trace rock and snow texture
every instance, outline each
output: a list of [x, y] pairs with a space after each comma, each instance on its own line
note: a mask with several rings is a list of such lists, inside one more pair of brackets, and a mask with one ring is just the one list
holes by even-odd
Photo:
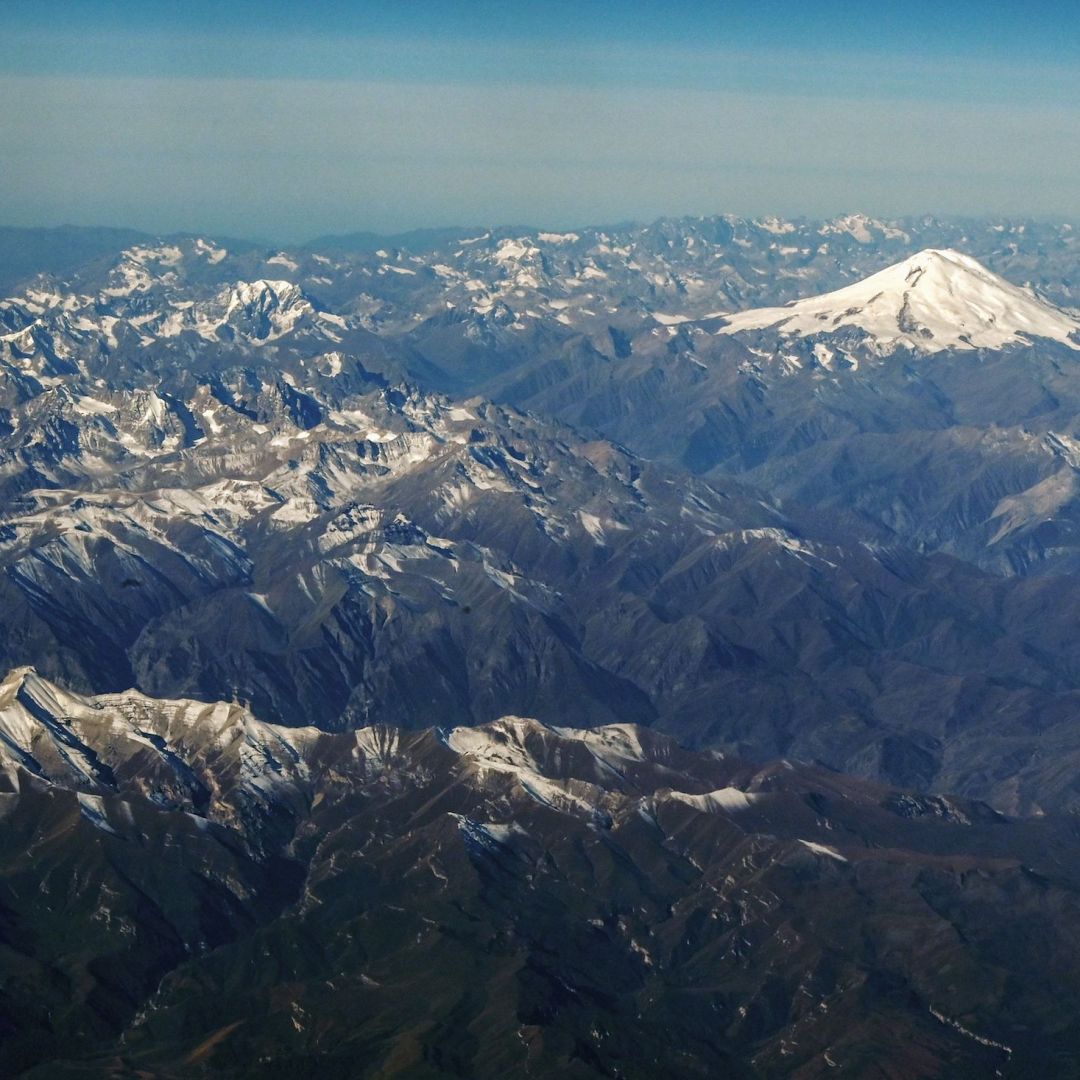
[[0, 874], [4, 883], [5, 967], [19, 973], [18, 994], [6, 993], [5, 1063], [19, 1053], [22, 1075], [91, 1075], [122, 1053], [147, 1075], [192, 1076], [192, 1049], [206, 1048], [204, 1075], [228, 1075], [230, 1062], [320, 1057], [357, 1076], [427, 1031], [434, 1049], [458, 1029], [480, 1034], [464, 1043], [462, 1072], [497, 1075], [563, 1076], [575, 1047], [588, 1044], [606, 1075], [618, 1075], [628, 1047], [658, 1075], [854, 1075], [869, 1060], [904, 1076], [1060, 1075], [1059, 1062], [1076, 1060], [1080, 1034], [1060, 1020], [1078, 1008], [1080, 957], [1075, 931], [1080, 843], [1067, 818], [1015, 822], [961, 800], [962, 822], [931, 802], [822, 770], [753, 764], [684, 750], [650, 729], [620, 723], [581, 733], [510, 715], [482, 728], [404, 732], [381, 726], [333, 733], [274, 727], [236, 704], [154, 699], [130, 691], [86, 698], [21, 667], [0, 682]]
[[793, 302], [784, 307], [755, 309], [730, 315], [717, 333], [729, 334], [775, 327], [781, 335], [807, 337], [853, 328], [862, 329], [884, 354], [902, 347], [928, 353], [952, 349], [994, 349], [1039, 338], [1052, 339], [1080, 351], [1080, 321], [984, 268], [977, 260], [956, 251], [928, 249], [843, 289]]
[[[240, 703], [151, 698], [137, 691], [87, 696], [64, 689], [27, 666], [11, 670], [0, 683], [0, 794], [21, 790], [20, 770], [44, 783], [81, 792], [83, 811], [101, 828], [108, 828], [108, 817], [101, 805], [100, 795], [147, 796], [156, 804], [229, 821], [238, 807], [290, 799], [325, 778], [328, 769], [359, 769], [365, 775], [400, 765], [402, 732], [381, 726], [335, 733], [263, 723]], [[612, 724], [589, 730], [551, 727], [530, 718], [507, 716], [481, 727], [456, 727], [438, 740], [461, 762], [457, 780], [476, 790], [505, 791], [508, 776], [519, 794], [562, 813], [591, 820], [607, 801], [607, 793], [618, 789], [643, 799], [632, 776], [684, 758], [667, 740], [627, 724]], [[745, 811], [760, 795], [727, 786], [698, 795], [673, 792], [671, 796], [703, 813]], [[728, 768], [717, 756], [703, 758], [704, 769], [722, 773]], [[421, 736], [409, 735], [409, 746], [418, 747]]]
[[224, 789], [238, 786], [255, 798], [267, 798], [307, 778], [303, 754], [321, 736], [309, 728], [281, 728], [258, 721], [246, 708], [234, 703], [155, 699], [133, 690], [87, 697], [64, 689], [40, 676], [32, 667], [13, 669], [0, 684], [0, 773], [11, 790], [20, 790], [16, 772], [20, 768], [46, 782], [92, 794], [121, 790], [142, 792], [158, 803], [190, 809], [212, 790], [220, 797]]

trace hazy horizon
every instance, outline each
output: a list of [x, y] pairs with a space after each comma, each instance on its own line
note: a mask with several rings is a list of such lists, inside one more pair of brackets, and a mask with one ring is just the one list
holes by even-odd
[[182, 11], [93, 0], [76, 6], [50, 5], [10, 14], [0, 72], [6, 220], [16, 225], [111, 224], [156, 233], [188, 231], [296, 242], [354, 230], [389, 233], [475, 222], [525, 222], [547, 228], [716, 213], [829, 217], [858, 209], [879, 218], [909, 215], [1075, 217], [1080, 211], [1080, 134], [1075, 123], [1080, 75], [1072, 61], [1078, 36], [1062, 4], [1043, 4], [986, 20], [974, 4], [884, 6], [867, 15], [829, 2], [809, 12], [792, 3], [716, 7], [553, 3], [520, 12], [489, 4], [412, 4], [397, 10], [325, 2], [297, 13], [285, 4], [185, 5]]
[[316, 235], [301, 235], [293, 238], [191, 228], [164, 230], [144, 229], [114, 221], [103, 221], [82, 223], [69, 221], [42, 224], [22, 223], [0, 220], [0, 229], [23, 229], [31, 231], [55, 231], [74, 230], [139, 233], [147, 237], [166, 240], [174, 238], [205, 238], [257, 246], [305, 247], [324, 240], [334, 240], [357, 236], [389, 241], [430, 234], [478, 231], [514, 234], [536, 232], [562, 233], [589, 230], [641, 229], [669, 221], [700, 221], [728, 217], [760, 222], [773, 218], [793, 222], [824, 223], [850, 217], [864, 217], [886, 224], [931, 219], [945, 224], [991, 222], [1058, 224], [1071, 226], [1076, 219], [1068, 215], [1046, 214], [985, 215], [935, 213], [931, 211], [892, 215], [872, 215], [860, 207], [829, 215], [791, 214], [739, 214], [723, 209], [704, 214], [663, 214], [647, 219], [602, 220], [555, 224], [544, 222], [516, 222], [484, 221], [423, 224], [402, 230], [384, 230], [346, 227]]

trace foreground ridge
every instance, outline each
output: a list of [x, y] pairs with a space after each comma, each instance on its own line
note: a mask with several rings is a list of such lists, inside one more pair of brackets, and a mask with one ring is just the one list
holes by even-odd
[[[131, 691], [86, 698], [23, 668], [0, 683], [1, 872], [6, 885], [0, 963], [21, 973], [18, 993], [0, 987], [4, 1068], [36, 1077], [106, 1065], [180, 1076], [192, 1065], [228, 1076], [258, 1061], [362, 1075], [399, 1071], [446, 1052], [477, 1076], [525, 1070], [535, 1076], [702, 1075], [890, 1066], [925, 1075], [948, 1064], [954, 1076], [1053, 1068], [1079, 1051], [1073, 1025], [1060, 1022], [1080, 1001], [1079, 959], [1071, 930], [1080, 901], [1079, 843], [1066, 821], [1007, 819], [976, 802], [911, 794], [784, 762], [753, 766], [713, 752], [691, 753], [648, 729], [620, 723], [582, 732], [509, 716], [481, 727], [407, 732], [380, 726], [335, 734], [263, 724], [238, 704], [156, 700]], [[1031, 920], [1039, 920], [1039, 943], [1014, 950]]]

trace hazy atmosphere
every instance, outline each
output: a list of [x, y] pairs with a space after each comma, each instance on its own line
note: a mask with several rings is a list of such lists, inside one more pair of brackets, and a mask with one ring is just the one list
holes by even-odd
[[785, 1080], [1078, 1080], [1080, 1061], [1080, 30], [1075, 3], [631, 2], [0, 2], [0, 1077], [249, 1080]]
[[6, 223], [23, 225], [116, 224], [156, 231], [197, 230], [291, 242], [353, 229], [395, 231], [430, 225], [506, 222], [552, 227], [717, 211], [826, 215], [857, 209], [881, 215], [914, 213], [1074, 215], [1080, 207], [1080, 137], [1074, 115], [1080, 96], [1076, 25], [1060, 4], [1043, 4], [985, 21], [981, 5], [890, 4], [867, 13], [842, 4], [822, 4], [696, 5], [543, 4], [526, 11], [499, 4], [317, 5], [150, 5], [86, 3], [42, 6], [7, 5], [0, 89]]

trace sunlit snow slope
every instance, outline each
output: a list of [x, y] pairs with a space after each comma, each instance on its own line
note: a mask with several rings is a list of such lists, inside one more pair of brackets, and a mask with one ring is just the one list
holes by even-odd
[[926, 353], [958, 348], [997, 348], [1034, 338], [1048, 338], [1080, 350], [1080, 321], [993, 273], [971, 257], [952, 250], [928, 249], [854, 284], [829, 293], [796, 301], [784, 307], [751, 310], [731, 315], [719, 332], [725, 334], [775, 327], [782, 335], [811, 336], [853, 327], [864, 330], [883, 352], [906, 346]]

